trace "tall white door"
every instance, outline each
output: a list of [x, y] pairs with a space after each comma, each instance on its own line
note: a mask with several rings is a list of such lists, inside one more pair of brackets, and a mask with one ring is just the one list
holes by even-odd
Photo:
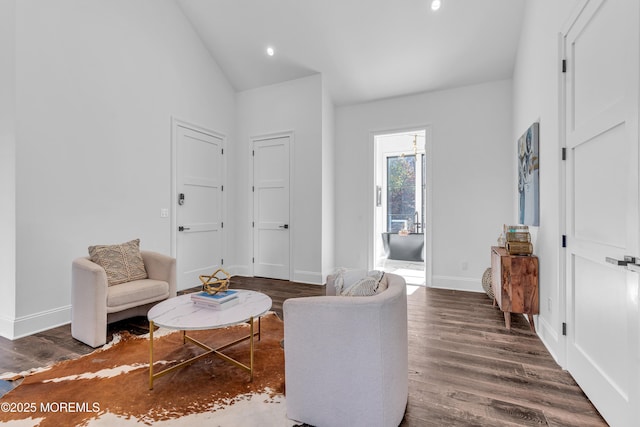
[[254, 276], [290, 280], [290, 199], [289, 187], [290, 185], [289, 160], [290, 138], [287, 136], [278, 138], [254, 140], [254, 179], [253, 194], [254, 216]]
[[175, 130], [176, 140], [176, 219], [177, 226], [176, 241], [177, 276], [178, 290], [200, 285], [199, 274], [210, 274], [222, 265], [222, 229], [221, 216], [222, 212], [223, 140], [220, 136], [183, 126], [179, 124]]
[[639, 275], [628, 267], [615, 263], [626, 255], [640, 256], [638, 226], [639, 222], [638, 201], [638, 86], [639, 28], [640, 12], [637, 1], [590, 0], [565, 36], [566, 69], [567, 221], [567, 368], [610, 425], [615, 426], [638, 425], [639, 390], [640, 376], [639, 368], [638, 291]]

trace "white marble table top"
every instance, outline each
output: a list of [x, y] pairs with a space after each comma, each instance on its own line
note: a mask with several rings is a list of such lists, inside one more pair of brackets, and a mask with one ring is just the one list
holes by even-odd
[[269, 311], [272, 305], [272, 301], [270, 297], [260, 292], [234, 289], [238, 291], [239, 303], [223, 310], [215, 310], [196, 306], [191, 299], [191, 294], [184, 294], [164, 301], [154, 306], [148, 313], [148, 321], [153, 321], [155, 325], [172, 329], [185, 330], [199, 330], [220, 328], [246, 322], [252, 317], [257, 318]]

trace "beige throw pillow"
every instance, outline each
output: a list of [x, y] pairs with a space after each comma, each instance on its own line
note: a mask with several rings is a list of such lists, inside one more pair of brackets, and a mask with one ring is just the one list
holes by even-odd
[[356, 269], [338, 268], [334, 275], [334, 285], [336, 290], [335, 295], [341, 295], [343, 291], [349, 288], [354, 284], [367, 275], [367, 270], [361, 269]]
[[107, 276], [109, 286], [111, 286], [135, 280], [145, 279], [148, 277], [140, 251], [139, 246], [140, 240], [136, 239], [125, 243], [117, 245], [101, 245], [91, 246], [88, 248], [91, 261], [99, 265], [105, 269]]
[[378, 294], [388, 289], [388, 278], [387, 274], [383, 274], [379, 282], [379, 285], [376, 291], [377, 295]]
[[346, 280], [340, 295], [345, 296], [372, 296], [385, 290], [388, 286], [386, 276], [383, 271], [371, 270], [363, 277], [348, 286], [346, 284]]

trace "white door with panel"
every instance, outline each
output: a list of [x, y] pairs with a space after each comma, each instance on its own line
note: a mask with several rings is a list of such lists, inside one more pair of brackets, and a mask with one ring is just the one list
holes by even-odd
[[638, 209], [638, 73], [640, 12], [637, 1], [593, 0], [588, 2], [565, 36], [566, 71], [565, 75], [567, 170], [566, 180], [567, 210], [566, 288], [567, 294], [567, 368], [607, 421], [614, 426], [637, 425], [639, 402], [638, 397], [640, 378], [638, 345], [639, 341], [638, 290], [639, 274], [633, 271], [634, 265], [624, 266], [624, 256], [640, 256], [638, 225], [640, 221]]
[[255, 276], [289, 280], [290, 276], [290, 161], [289, 153], [290, 147], [290, 136], [274, 138], [254, 140], [253, 155], [253, 205], [254, 209], [253, 234], [254, 272]]
[[210, 274], [222, 264], [222, 249], [223, 243], [221, 214], [222, 216], [223, 137], [200, 130], [178, 125], [175, 130], [176, 134], [176, 219], [177, 226], [176, 241], [177, 276], [178, 290], [200, 285], [199, 275]]

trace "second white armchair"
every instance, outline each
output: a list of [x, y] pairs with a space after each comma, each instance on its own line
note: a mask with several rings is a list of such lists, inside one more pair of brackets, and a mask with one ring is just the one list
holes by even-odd
[[97, 347], [106, 343], [107, 331], [107, 324], [130, 317], [139, 316], [146, 316], [149, 309], [157, 302], [176, 296], [176, 261], [173, 257], [150, 251], [140, 251], [148, 277], [144, 279], [127, 282], [109, 286], [106, 272], [104, 268], [85, 257], [75, 259], [72, 264], [72, 336], [92, 347]]

